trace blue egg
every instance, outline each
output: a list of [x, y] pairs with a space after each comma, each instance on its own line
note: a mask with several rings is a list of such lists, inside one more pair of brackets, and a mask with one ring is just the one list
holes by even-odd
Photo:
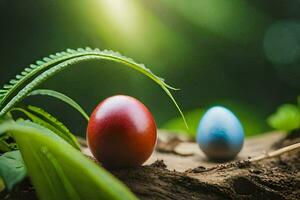
[[204, 115], [200, 121], [199, 126], [197, 132], [197, 138], [196, 138], [201, 150], [206, 154], [208, 158], [215, 160], [229, 160], [234, 158], [239, 153], [242, 148], [244, 140], [244, 133], [243, 128], [240, 122], [236, 116], [229, 110], [220, 106], [216, 106], [209, 109]]

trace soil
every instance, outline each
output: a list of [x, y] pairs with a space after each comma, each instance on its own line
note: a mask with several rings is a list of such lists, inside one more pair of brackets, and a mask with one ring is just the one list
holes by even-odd
[[273, 148], [276, 149], [290, 145], [297, 143], [300, 143], [300, 129], [298, 129], [293, 131], [285, 137], [280, 140], [273, 145]]
[[5, 191], [0, 193], [0, 199], [3, 200], [38, 200], [34, 189], [30, 182], [29, 178], [27, 178], [19, 185], [10, 193], [9, 193]]
[[[148, 166], [132, 170], [125, 169], [112, 172], [118, 177], [126, 183], [139, 198], [148, 200], [157, 199], [204, 199], [208, 200], [227, 199], [293, 199], [300, 199], [300, 149], [294, 151], [285, 153], [277, 157], [270, 158], [266, 158], [256, 162], [250, 162], [248, 158], [224, 164], [216, 164], [210, 167], [200, 166], [181, 172], [174, 170], [169, 170], [163, 160], [159, 160]], [[300, 137], [299, 132], [295, 132], [285, 137], [280, 139], [270, 146], [272, 151], [275, 146], [278, 148], [293, 144], [299, 141]], [[171, 145], [166, 145], [170, 154], [170, 146], [174, 148], [174, 140], [171, 138]], [[263, 143], [256, 141], [257, 145], [263, 145]], [[173, 156], [178, 156], [176, 152]]]
[[[157, 199], [161, 200], [168, 199], [184, 200], [203, 199], [207, 200], [228, 199], [276, 199], [300, 199], [300, 149], [284, 153], [276, 157], [267, 157], [258, 161], [250, 161], [248, 156], [254, 157], [260, 155], [265, 151], [271, 151], [300, 141], [300, 131], [296, 131], [285, 137], [281, 134], [271, 134], [247, 140], [244, 149], [239, 158], [235, 161], [227, 163], [212, 163], [199, 154], [199, 149], [195, 150], [197, 145], [190, 141], [180, 138], [169, 137], [168, 134], [163, 134], [158, 143], [157, 150], [146, 166], [133, 169], [123, 169], [111, 171], [112, 173], [122, 180], [140, 199], [151, 200]], [[11, 194], [0, 193], [0, 199], [16, 200], [20, 199], [31, 200], [36, 199], [33, 189], [27, 180]], [[88, 149], [84, 153], [89, 154]]]

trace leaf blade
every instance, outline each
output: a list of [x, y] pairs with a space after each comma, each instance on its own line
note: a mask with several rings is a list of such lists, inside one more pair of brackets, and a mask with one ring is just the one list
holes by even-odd
[[27, 175], [27, 171], [24, 165], [23, 160], [21, 156], [20, 151], [16, 150], [17, 151], [11, 151], [6, 153], [1, 156], [0, 157], [0, 176], [3, 180], [5, 184], [5, 186], [8, 190], [12, 190], [15, 185], [23, 180]]
[[269, 117], [267, 120], [268, 124], [273, 128], [279, 130], [290, 131], [300, 128], [300, 110], [298, 106], [291, 104], [283, 104], [283, 105], [279, 107], [275, 113], [270, 116]]
[[68, 104], [80, 113], [81, 113], [84, 118], [88, 121], [89, 121], [89, 117], [88, 115], [80, 105], [75, 101], [69, 97], [59, 92], [53, 90], [43, 89], [37, 89], [39, 90], [35, 90], [30, 93], [29, 96], [41, 95], [45, 95], [48, 96], [53, 97], [62, 101]]
[[47, 156], [45, 156], [45, 148], [55, 159], [63, 171], [70, 184], [74, 188], [78, 195], [79, 199], [100, 199], [105, 199], [120, 200], [124, 199], [133, 200], [137, 198], [129, 191], [130, 190], [108, 172], [94, 163], [73, 147], [51, 131], [50, 130], [33, 123], [24, 121], [25, 122], [9, 122], [0, 124], [0, 133], [7, 131], [11, 132], [17, 141], [30, 177], [35, 188], [41, 200], [48, 200], [52, 199], [63, 200], [69, 198], [68, 193], [65, 188], [64, 182], [61, 175], [53, 165]]
[[23, 113], [24, 114], [32, 121], [49, 129], [55, 133], [69, 143], [76, 149], [80, 149], [80, 146], [78, 142], [74, 136], [69, 130], [67, 127], [66, 127], [59, 121], [54, 117], [45, 111], [37, 107], [32, 106], [28, 106], [28, 108], [27, 109], [19, 108], [14, 108], [10, 111], [18, 111]]

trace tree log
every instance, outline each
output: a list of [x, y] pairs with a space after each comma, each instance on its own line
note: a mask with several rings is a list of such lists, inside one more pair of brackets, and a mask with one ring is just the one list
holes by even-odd
[[[296, 199], [300, 199], [300, 150], [295, 148], [290, 151], [278, 151], [274, 153], [267, 154], [279, 148], [300, 142], [300, 136], [299, 132], [291, 134], [287, 137], [280, 133], [265, 134], [254, 138], [246, 139], [243, 150], [235, 161], [224, 163], [217, 163], [209, 161], [200, 150], [197, 144], [187, 138], [175, 136], [171, 134], [161, 132], [155, 153], [144, 166], [138, 168], [113, 170], [111, 172], [121, 180], [142, 200], [165, 200], [169, 199], [184, 200], [205, 199], [205, 200], [228, 199]], [[0, 199], [16, 200], [23, 199], [36, 200], [35, 192], [28, 180], [10, 194], [0, 195]], [[89, 156], [91, 155], [84, 141], [82, 143], [85, 147], [83, 152]]]
[[[223, 164], [212, 163], [202, 158], [199, 152], [193, 156], [180, 158], [181, 156], [169, 149], [169, 157], [176, 157], [170, 160], [159, 160], [150, 165], [134, 169], [124, 169], [111, 172], [118, 177], [141, 199], [151, 200], [154, 199], [174, 199], [178, 200], [183, 199], [204, 199], [208, 200], [223, 199], [300, 199], [300, 149], [286, 152], [282, 152], [275, 157], [268, 157], [267, 155], [262, 159], [254, 159], [250, 162], [250, 157]], [[240, 157], [251, 156], [259, 156], [264, 152], [273, 151], [274, 143], [276, 143], [277, 148], [281, 147], [278, 141], [285, 146], [299, 142], [300, 137], [297, 137], [287, 143], [281, 134], [270, 134], [248, 139], [245, 145], [244, 152], [241, 153]], [[168, 166], [164, 163], [169, 163], [182, 162], [178, 171], [172, 166]], [[196, 143], [183, 144], [186, 147], [185, 152], [189, 147], [192, 151]], [[155, 157], [166, 157], [157, 151]], [[192, 162], [199, 167], [191, 167], [185, 165], [190, 165]]]

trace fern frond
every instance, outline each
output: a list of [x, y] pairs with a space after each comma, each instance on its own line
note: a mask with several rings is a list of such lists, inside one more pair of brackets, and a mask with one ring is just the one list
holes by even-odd
[[20, 74], [16, 75], [15, 79], [10, 80], [8, 84], [4, 85], [2, 90], [0, 90], [0, 105], [2, 105], [18, 88], [22, 86], [25, 82], [34, 77], [41, 71], [46, 68], [51, 66], [51, 65], [69, 58], [75, 56], [74, 54], [69, 54], [66, 52], [63, 52], [59, 53], [54, 54], [56, 55], [51, 55], [48, 57], [43, 58], [43, 61], [36, 61], [36, 63], [31, 65], [23, 70]]
[[61, 122], [56, 118], [44, 110], [38, 107], [33, 106], [29, 105], [27, 108], [27, 110], [44, 120], [48, 122], [58, 130], [68, 137], [72, 142], [75, 146], [80, 147], [80, 146], [77, 140], [67, 127]]
[[89, 121], [89, 117], [88, 115], [81, 106], [72, 99], [69, 97], [59, 92], [53, 90], [43, 89], [37, 89], [39, 90], [35, 90], [29, 94], [30, 96], [39, 95], [44, 95], [56, 98], [68, 104], [75, 109], [80, 113], [81, 113], [84, 118], [88, 121]]
[[33, 106], [28, 106], [27, 109], [19, 108], [14, 108], [10, 111], [17, 111], [21, 112], [27, 116], [31, 121], [35, 123], [43, 126], [49, 129], [59, 136], [65, 140], [77, 149], [80, 149], [80, 145], [75, 137], [66, 126], [57, 119], [47, 112], [40, 108]]
[[45, 58], [41, 61], [37, 61], [35, 65], [31, 65], [27, 68], [19, 75], [17, 75], [15, 79], [11, 80], [9, 84], [4, 85], [3, 89], [0, 92], [0, 117], [6, 113], [18, 103], [22, 100], [31, 92], [37, 87], [51, 77], [63, 70], [77, 63], [90, 60], [108, 60], [123, 64], [132, 68], [142, 73], [147, 76], [162, 87], [162, 88], [167, 94], [171, 99], [180, 113], [186, 125], [186, 122], [183, 114], [177, 103], [168, 89], [175, 89], [165, 83], [163, 79], [155, 75], [147, 68], [142, 64], [137, 63], [130, 58], [128, 58], [116, 52], [109, 50], [100, 51], [99, 49], [92, 49], [87, 47], [86, 49], [80, 48], [76, 50], [69, 49], [65, 52], [61, 52], [50, 56]]

